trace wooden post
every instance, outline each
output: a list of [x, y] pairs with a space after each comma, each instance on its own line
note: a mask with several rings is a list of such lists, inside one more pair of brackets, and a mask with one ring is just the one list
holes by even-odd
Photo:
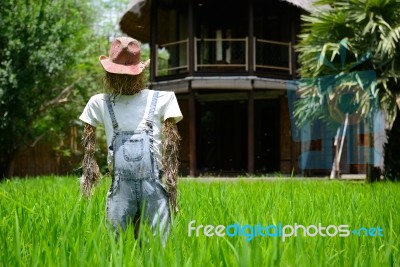
[[255, 91], [251, 90], [248, 95], [248, 152], [247, 150], [248, 158], [248, 173], [253, 175], [254, 171], [254, 121], [254, 92]]
[[255, 54], [254, 47], [254, 22], [253, 24], [254, 18], [254, 5], [253, 0], [249, 0], [248, 10], [249, 18], [249, 22], [248, 20], [249, 25], [248, 30], [248, 55], [247, 53], [248, 61], [248, 75], [252, 76], [253, 74], [254, 76], [254, 64], [255, 66], [254, 57], [254, 52]]
[[150, 11], [151, 13], [151, 17], [150, 24], [151, 22], [150, 29], [150, 57], [151, 61], [150, 68], [150, 80], [151, 82], [155, 82], [156, 78], [156, 70], [159, 66], [156, 66], [157, 62], [157, 50], [156, 52], [157, 46], [157, 42], [158, 42], [157, 38], [158, 34], [157, 29], [157, 17], [158, 19], [157, 12], [157, 0], [156, 0], [151, 3], [151, 7]]
[[196, 173], [196, 167], [197, 169], [196, 162], [197, 158], [196, 155], [197, 151], [196, 150], [196, 104], [195, 95], [192, 89], [191, 88], [191, 84], [189, 84], [189, 92], [190, 90], [189, 97], [189, 131], [190, 141], [189, 146], [190, 154], [189, 152], [190, 170], [190, 176], [196, 177], [194, 176], [198, 175]]
[[194, 72], [195, 58], [198, 55], [195, 55], [195, 48], [194, 50], [195, 45], [197, 45], [195, 42], [194, 27], [194, 23], [195, 17], [194, 19], [193, 4], [193, 0], [189, 0], [188, 5], [188, 56], [188, 76], [193, 76]]

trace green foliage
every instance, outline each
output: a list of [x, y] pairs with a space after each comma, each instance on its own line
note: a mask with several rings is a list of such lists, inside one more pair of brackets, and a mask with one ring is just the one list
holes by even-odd
[[[114, 1], [106, 0], [89, 0], [91, 5], [93, 5], [96, 10], [96, 18], [93, 29], [97, 36], [102, 36], [107, 40], [111, 40], [119, 36], [124, 35], [119, 29], [119, 21], [126, 10], [131, 0], [112, 0]], [[105, 48], [108, 49], [108, 46]]]
[[[129, 0], [110, 1], [44, 0], [25, 1], [11, 0], [1, 4], [0, 13], [0, 167], [0, 180], [6, 176], [12, 176], [13, 158], [21, 151], [40, 142], [46, 142], [61, 157], [63, 162], [71, 162], [71, 167], [77, 168], [82, 156], [81, 149], [70, 146], [72, 136], [74, 143], [80, 143], [83, 126], [78, 117], [92, 94], [104, 92], [102, 80], [104, 74], [97, 58], [101, 55], [108, 55], [109, 43], [114, 37], [123, 35], [117, 28], [119, 16], [124, 12]], [[104, 174], [106, 170], [106, 153], [105, 134], [98, 130], [99, 139], [96, 155]], [[144, 58], [149, 58], [148, 53], [149, 49], [144, 48]], [[78, 132], [71, 136], [71, 131], [78, 128]]]
[[73, 125], [79, 123], [76, 119], [89, 95], [100, 88], [99, 70], [93, 67], [97, 63], [98, 52], [104, 42], [101, 38], [92, 34], [93, 24], [96, 13], [88, 1], [67, 0], [57, 1], [44, 0], [26, 1], [11, 0], [1, 4], [0, 15], [0, 142], [1, 151], [0, 156], [0, 178], [11, 174], [10, 167], [13, 158], [18, 152], [42, 139], [61, 144]]
[[[400, 77], [400, 55], [399, 50], [400, 28], [400, 2], [395, 0], [362, 0], [340, 1], [321, 0], [316, 3], [331, 5], [331, 9], [318, 12], [302, 17], [303, 26], [299, 44], [297, 49], [301, 66], [299, 72], [303, 78], [314, 78], [326, 75], [339, 75], [356, 71], [374, 70], [376, 74], [376, 85], [370, 87], [369, 97], [380, 99], [379, 107], [387, 112], [389, 124], [393, 123], [397, 113], [395, 95], [399, 93], [399, 87], [397, 82]], [[310, 110], [314, 112], [297, 112], [297, 116], [302, 122], [309, 121], [327, 113], [320, 112], [324, 104], [318, 99], [322, 97], [314, 92], [315, 88], [311, 86], [302, 89], [302, 98], [297, 105], [299, 109]], [[353, 104], [364, 105], [361, 101]]]
[[[289, 179], [279, 179], [272, 181], [259, 181], [245, 178], [236, 182], [180, 180], [180, 213], [174, 217], [172, 231], [165, 248], [161, 247], [160, 241], [156, 238], [141, 246], [133, 239], [132, 227], [116, 241], [105, 219], [105, 208], [106, 192], [110, 185], [109, 177], [103, 180], [90, 200], [81, 199], [79, 191], [79, 185], [76, 177], [48, 177], [44, 178], [6, 180], [0, 184], [0, 241], [0, 266], [7, 266], [400, 266], [400, 251], [399, 202], [400, 184], [387, 183], [369, 184], [340, 181], [324, 181]], [[192, 232], [192, 236], [188, 236], [188, 225], [191, 220], [196, 220], [194, 226], [202, 225], [259, 224], [265, 226], [271, 224], [295, 225], [348, 225], [352, 229], [379, 227], [383, 228], [383, 236], [359, 236], [352, 234], [346, 237], [334, 236], [304, 236], [300, 234], [288, 238], [283, 242], [280, 237], [257, 236], [247, 243], [245, 236], [204, 236], [202, 227], [198, 237]]]

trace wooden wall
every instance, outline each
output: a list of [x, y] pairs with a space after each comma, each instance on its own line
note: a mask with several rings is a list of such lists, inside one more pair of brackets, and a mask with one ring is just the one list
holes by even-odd
[[288, 100], [286, 96], [282, 96], [280, 99], [280, 172], [286, 174], [292, 174], [290, 173], [299, 174], [298, 160], [301, 150], [301, 146], [300, 142], [293, 142], [291, 134], [291, 126], [289, 110], [288, 104]]
[[[50, 142], [47, 140], [42, 140], [38, 142], [33, 146], [29, 147], [18, 154], [14, 162], [14, 168], [13, 166], [12, 176], [17, 177], [35, 176], [44, 175], [52, 175], [50, 174], [62, 175], [80, 172], [78, 169], [82, 160], [83, 154], [80, 144], [80, 139], [78, 136], [78, 130], [76, 126], [71, 127], [69, 135], [63, 140], [61, 144], [57, 144]], [[63, 156], [61, 152], [57, 152], [53, 147], [62, 146], [69, 149], [71, 155]]]

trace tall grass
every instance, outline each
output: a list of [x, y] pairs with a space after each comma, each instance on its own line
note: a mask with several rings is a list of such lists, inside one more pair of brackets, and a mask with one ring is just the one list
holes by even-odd
[[[180, 213], [174, 217], [172, 232], [164, 249], [157, 238], [150, 237], [148, 243], [139, 244], [133, 237], [133, 232], [131, 228], [116, 241], [105, 217], [105, 196], [111, 181], [107, 178], [103, 180], [90, 200], [81, 199], [76, 177], [46, 177], [40, 178], [7, 180], [0, 184], [0, 266], [210, 266], [400, 266], [400, 205], [398, 200], [400, 195], [400, 184], [388, 183], [369, 184], [338, 181], [322, 181], [289, 179], [264, 182], [245, 179], [234, 182], [215, 181], [211, 182], [181, 180], [179, 189]], [[207, 236], [202, 232], [196, 237], [193, 232], [188, 237], [188, 223], [195, 220], [194, 226], [203, 225], [257, 224], [310, 225], [349, 225], [350, 230], [362, 227], [382, 227], [384, 236], [351, 235], [346, 237], [297, 236], [289, 237], [283, 242], [279, 237], [256, 237], [247, 243], [245, 236]]]

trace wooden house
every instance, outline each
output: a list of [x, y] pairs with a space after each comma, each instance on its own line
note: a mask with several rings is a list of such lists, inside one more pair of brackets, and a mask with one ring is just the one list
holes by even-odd
[[[304, 149], [304, 142], [292, 138], [288, 94], [293, 81], [297, 79], [297, 60], [294, 46], [297, 42], [297, 36], [300, 32], [300, 18], [301, 14], [312, 10], [311, 1], [255, 0], [244, 1], [240, 0], [133, 0], [120, 21], [120, 29], [128, 35], [150, 45], [151, 53], [151, 71], [150, 88], [157, 90], [175, 91], [185, 120], [178, 124], [182, 138], [180, 159], [182, 175], [226, 175], [280, 173], [287, 174], [300, 173], [299, 159]], [[318, 140], [310, 145], [320, 149], [324, 144], [332, 147], [332, 141], [324, 142]], [[331, 169], [325, 169], [321, 172], [329, 173]], [[354, 172], [363, 172], [362, 167]]]

